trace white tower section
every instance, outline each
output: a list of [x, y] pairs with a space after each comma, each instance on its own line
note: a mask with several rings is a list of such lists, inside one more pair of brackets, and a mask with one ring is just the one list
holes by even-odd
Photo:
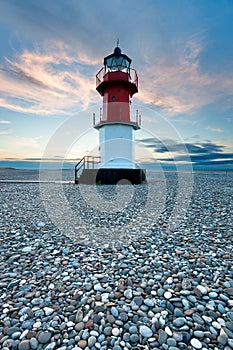
[[134, 129], [132, 125], [125, 123], [109, 123], [99, 128], [99, 133], [100, 155], [101, 163], [100, 167], [107, 168], [135, 169], [134, 158]]

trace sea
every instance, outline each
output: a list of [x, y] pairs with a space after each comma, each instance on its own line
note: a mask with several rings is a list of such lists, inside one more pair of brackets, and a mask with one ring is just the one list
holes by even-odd
[[[66, 183], [74, 183], [75, 173], [73, 169], [47, 169], [39, 170], [41, 169], [26, 169], [4, 168], [0, 168], [0, 182], [41, 182], [45, 181], [54, 182], [60, 181]], [[167, 178], [177, 178], [181, 174], [185, 175], [187, 173], [190, 177], [190, 173], [194, 177], [206, 177], [211, 178], [216, 176], [226, 178], [224, 177], [233, 178], [233, 170], [210, 170], [212, 171], [204, 170], [196, 170], [191, 173], [189, 171], [182, 171], [166, 170], [162, 171], [152, 170], [146, 170], [147, 179], [151, 180], [162, 177]]]

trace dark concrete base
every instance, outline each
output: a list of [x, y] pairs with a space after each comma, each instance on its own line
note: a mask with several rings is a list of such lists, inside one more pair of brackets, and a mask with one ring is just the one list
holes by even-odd
[[99, 169], [84, 169], [80, 177], [74, 180], [76, 184], [93, 184], [106, 185], [127, 184], [140, 184], [146, 181], [146, 177], [145, 170], [139, 169], [114, 169], [103, 168]]

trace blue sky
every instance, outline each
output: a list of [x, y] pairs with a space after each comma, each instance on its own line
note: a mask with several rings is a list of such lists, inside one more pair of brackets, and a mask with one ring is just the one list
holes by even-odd
[[[69, 119], [75, 120], [75, 128], [72, 132], [72, 141], [65, 153], [65, 158], [74, 161], [87, 153], [91, 153], [98, 146], [98, 132], [92, 128], [92, 114], [98, 111], [101, 104], [101, 98], [95, 90], [95, 76], [101, 67], [105, 56], [112, 52], [119, 37], [121, 50], [132, 58], [132, 66], [137, 70], [139, 78], [139, 92], [133, 99], [133, 114], [137, 108], [142, 115], [142, 130], [135, 135], [140, 149], [137, 154], [139, 161], [145, 164], [154, 164], [156, 160], [164, 166], [170, 166], [174, 161], [179, 165], [191, 163], [196, 169], [233, 169], [233, 47], [232, 43], [233, 27], [233, 1], [191, 0], [161, 0], [127, 1], [119, 0], [111, 1], [43, 0], [0, 0], [0, 33], [1, 45], [0, 68], [0, 166], [26, 166], [31, 167], [43, 157], [48, 144], [57, 132], [62, 135], [62, 131]], [[49, 159], [59, 159], [64, 157], [64, 152], [54, 148], [49, 154]]]

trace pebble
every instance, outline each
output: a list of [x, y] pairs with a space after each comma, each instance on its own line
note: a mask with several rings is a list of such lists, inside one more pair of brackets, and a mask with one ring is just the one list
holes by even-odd
[[158, 341], [160, 345], [165, 344], [167, 340], [168, 336], [166, 332], [162, 330], [159, 330], [159, 334]]
[[41, 332], [38, 337], [38, 341], [42, 344], [44, 344], [48, 342], [49, 342], [49, 341], [51, 337], [51, 333], [49, 332]]
[[96, 337], [92, 335], [89, 339], [88, 337], [88, 345], [91, 349], [92, 345], [93, 347], [96, 342]]
[[112, 317], [113, 315], [116, 319], [118, 317], [119, 313], [116, 307], [111, 307], [111, 311]]
[[202, 344], [198, 339], [194, 338], [192, 338], [191, 341], [191, 345], [196, 349], [202, 349]]
[[[180, 222], [171, 229], [170, 224], [175, 218], [169, 216], [177, 200], [175, 195], [178, 190], [176, 174], [166, 173], [166, 201], [164, 211], [156, 212], [159, 201], [152, 202], [153, 210], [149, 213], [150, 205], [144, 210], [140, 202], [145, 185], [134, 186], [137, 193], [124, 210], [110, 211], [109, 197], [116, 204], [113, 186], [98, 186], [99, 197], [106, 199], [106, 209], [102, 211], [85, 202], [77, 186], [65, 185], [64, 190], [74, 212], [82, 216], [83, 227], [77, 227], [74, 237], [59, 231], [46, 212], [39, 188], [36, 184], [1, 184], [1, 195], [5, 197], [0, 210], [0, 259], [0, 348], [24, 350], [39, 349], [52, 350], [109, 349], [122, 350], [148, 348], [169, 350], [186, 349], [220, 349], [229, 350], [233, 348], [233, 278], [231, 269], [232, 235], [233, 222], [229, 213], [233, 212], [232, 200], [233, 175], [194, 173], [194, 187], [190, 204], [180, 214]], [[155, 193], [148, 201], [159, 195], [163, 179], [156, 173], [152, 187], [157, 185]], [[80, 244], [79, 237], [89, 238], [93, 234], [92, 241], [86, 244]], [[48, 196], [57, 184], [46, 186]], [[61, 211], [56, 220], [62, 220], [64, 216]], [[72, 219], [65, 229], [72, 227]]]
[[131, 334], [133, 334], [137, 333], [138, 330], [136, 326], [132, 325], [134, 326], [130, 326], [129, 329], [128, 329]]
[[228, 287], [230, 288], [227, 288], [224, 290], [225, 294], [229, 296], [233, 296], [233, 287]]
[[112, 331], [112, 327], [105, 327], [104, 330], [104, 334], [108, 336], [111, 335]]
[[28, 340], [22, 340], [19, 344], [18, 349], [21, 350], [29, 350], [30, 348], [30, 341]]
[[154, 304], [153, 300], [149, 299], [145, 299], [144, 302], [144, 304], [148, 306], [149, 307], [153, 307], [154, 305]]
[[173, 334], [171, 330], [167, 325], [165, 328], [165, 332], [169, 335], [167, 336], [172, 336], [172, 334]]
[[214, 299], [218, 297], [218, 293], [214, 292], [210, 292], [209, 295], [210, 298], [214, 298]]
[[152, 330], [148, 327], [146, 326], [141, 326], [140, 329], [140, 334], [144, 337], [146, 338], [150, 338], [153, 334]]
[[87, 345], [87, 341], [85, 340], [80, 340], [79, 342], [78, 340], [78, 345], [81, 349], [85, 349]]
[[194, 336], [198, 338], [198, 339], [202, 339], [204, 337], [205, 333], [202, 331], [197, 330], [195, 331], [194, 332]]
[[7, 329], [7, 335], [11, 336], [12, 334], [20, 332], [21, 334], [20, 329], [21, 328], [15, 327], [11, 327]]
[[45, 347], [45, 350], [51, 350], [55, 349], [56, 345], [56, 344], [57, 343], [53, 342], [49, 344]]
[[54, 311], [55, 310], [49, 307], [44, 307], [44, 311], [46, 316], [47, 316], [51, 315]]
[[220, 344], [222, 345], [226, 345], [228, 341], [228, 337], [224, 330], [222, 329], [221, 328], [220, 333], [217, 339]]
[[22, 253], [27, 253], [31, 252], [33, 248], [30, 246], [26, 246], [28, 247], [24, 247], [22, 250]]
[[199, 290], [202, 295], [203, 295], [207, 294], [207, 290], [204, 286], [200, 285], [199, 285], [195, 288]]
[[221, 324], [215, 321], [212, 322], [213, 327], [217, 329], [217, 330], [221, 329]]
[[184, 325], [186, 321], [184, 317], [178, 317], [174, 319], [173, 324], [175, 327], [179, 327], [179, 328], [183, 326]]
[[112, 331], [112, 335], [117, 337], [120, 333], [120, 332], [119, 328], [113, 328]]
[[128, 299], [132, 299], [133, 296], [132, 291], [131, 289], [127, 289], [124, 293], [124, 296]]
[[30, 340], [30, 345], [32, 349], [37, 349], [38, 347], [38, 342], [36, 338], [34, 337], [33, 336]]
[[170, 299], [172, 297], [172, 293], [168, 291], [167, 290], [164, 294], [165, 299]]
[[143, 302], [143, 300], [142, 296], [137, 296], [133, 298], [133, 302], [137, 304], [139, 306], [141, 306]]

